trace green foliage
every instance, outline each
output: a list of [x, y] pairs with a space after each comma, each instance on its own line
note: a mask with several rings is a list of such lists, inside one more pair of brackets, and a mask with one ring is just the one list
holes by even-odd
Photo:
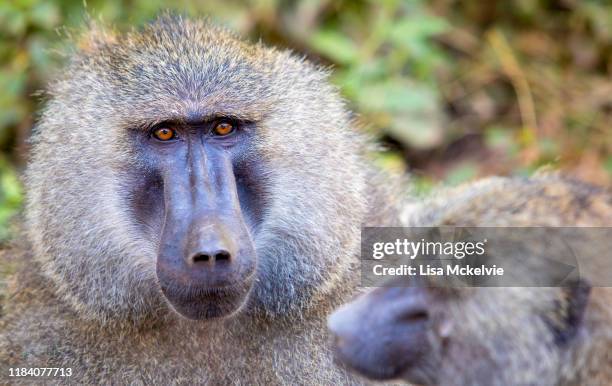
[[599, 0], [484, 1], [414, 0], [216, 0], [201, 1], [133, 0], [13, 0], [0, 2], [0, 140], [0, 150], [6, 156], [0, 159], [0, 239], [5, 238], [8, 219], [19, 208], [21, 192], [12, 166], [25, 158], [17, 149], [23, 149], [40, 103], [35, 94], [45, 86], [65, 58], [61, 55], [89, 18], [123, 29], [144, 23], [165, 8], [194, 16], [206, 15], [252, 39], [295, 50], [334, 70], [331, 80], [336, 83], [368, 132], [389, 147], [376, 161], [381, 167], [400, 172], [408, 170], [419, 177], [414, 178], [416, 192], [428, 192], [439, 180], [453, 185], [488, 174], [528, 174], [543, 166], [567, 169], [585, 179], [607, 185], [612, 179], [612, 114], [610, 107], [612, 91], [612, 3]]
[[[444, 20], [428, 13], [422, 1], [368, 1], [360, 7], [349, 8], [335, 16], [333, 27], [314, 32], [308, 42], [313, 49], [338, 66], [333, 79], [354, 103], [358, 111], [364, 115], [370, 127], [378, 128], [381, 134], [388, 134], [400, 142], [418, 147], [430, 147], [441, 143], [443, 133], [441, 103], [437, 90], [434, 70], [445, 59], [441, 49], [432, 43], [432, 38], [447, 30], [448, 26]], [[368, 26], [366, 30], [354, 28], [356, 24], [362, 26]]]
[[0, 158], [0, 243], [5, 242], [10, 236], [10, 228], [8, 225], [11, 218], [17, 213], [21, 206], [22, 200], [22, 190], [20, 182], [14, 170], [4, 158]]
[[478, 172], [478, 167], [471, 162], [467, 162], [456, 166], [452, 168], [446, 178], [446, 183], [452, 186], [457, 185], [469, 181], [473, 179], [477, 176]]

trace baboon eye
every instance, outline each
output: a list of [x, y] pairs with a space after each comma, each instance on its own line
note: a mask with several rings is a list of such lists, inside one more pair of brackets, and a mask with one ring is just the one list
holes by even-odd
[[166, 127], [162, 127], [157, 129], [153, 131], [153, 136], [157, 139], [161, 141], [168, 141], [173, 139], [177, 136], [174, 130], [170, 128]]
[[218, 136], [226, 136], [230, 134], [235, 130], [235, 126], [231, 123], [226, 121], [222, 121], [217, 123], [216, 123], [213, 130], [214, 134]]

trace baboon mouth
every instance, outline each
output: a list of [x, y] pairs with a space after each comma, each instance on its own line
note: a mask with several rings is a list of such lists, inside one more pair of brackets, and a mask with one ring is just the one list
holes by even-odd
[[252, 278], [229, 286], [220, 287], [190, 286], [180, 285], [176, 283], [165, 283], [160, 280], [160, 286], [164, 296], [174, 310], [179, 314], [186, 318], [194, 320], [203, 320], [216, 318], [229, 317], [240, 311], [247, 300], [252, 286]]

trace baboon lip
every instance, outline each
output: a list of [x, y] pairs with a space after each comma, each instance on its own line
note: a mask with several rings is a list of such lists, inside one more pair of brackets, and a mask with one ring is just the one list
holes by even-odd
[[250, 277], [247, 280], [231, 285], [219, 287], [195, 286], [186, 286], [175, 283], [165, 283], [160, 280], [160, 287], [164, 296], [174, 310], [181, 315], [186, 318], [194, 320], [200, 320], [225, 317], [231, 316], [238, 312], [246, 302], [252, 286], [252, 281]]

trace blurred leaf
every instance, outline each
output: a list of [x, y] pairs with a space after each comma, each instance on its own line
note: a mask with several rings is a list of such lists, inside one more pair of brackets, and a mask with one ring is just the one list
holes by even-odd
[[349, 64], [356, 61], [358, 56], [358, 50], [354, 42], [347, 37], [335, 31], [327, 30], [315, 33], [311, 38], [310, 43], [314, 49], [336, 62], [342, 64]]
[[516, 168], [513, 172], [513, 175], [518, 176], [525, 177], [529, 177], [533, 175], [539, 168], [539, 166], [535, 166], [521, 167]]
[[608, 174], [612, 175], [612, 156], [609, 156], [606, 160], [604, 164], [604, 167]]
[[11, 219], [19, 210], [22, 200], [22, 188], [15, 172], [10, 165], [4, 158], [0, 158], [0, 242], [6, 241], [6, 239], [10, 237], [10, 233], [8, 225]]
[[437, 184], [429, 177], [419, 176], [414, 176], [411, 180], [411, 185], [412, 189], [411, 194], [417, 197], [421, 197], [429, 195], [433, 191]]
[[49, 1], [46, 1], [36, 5], [32, 10], [30, 14], [30, 19], [34, 25], [44, 29], [50, 29], [58, 25], [61, 20], [58, 7], [53, 3]]
[[15, 10], [7, 10], [7, 12], [1, 15], [0, 22], [3, 30], [14, 36], [20, 36], [26, 31], [27, 23], [26, 14], [14, 11]]
[[419, 15], [418, 18], [411, 18], [400, 21], [392, 26], [390, 32], [391, 40], [398, 44], [403, 45], [411, 49], [416, 42], [422, 42], [434, 36], [442, 33], [448, 30], [449, 26], [447, 22], [441, 18], [427, 15]]
[[467, 162], [453, 168], [446, 176], [445, 181], [449, 186], [455, 186], [473, 179], [477, 176], [478, 169], [476, 165]]
[[541, 138], [538, 142], [538, 146], [542, 154], [546, 157], [553, 157], [558, 154], [559, 154], [559, 147], [557, 143], [549, 138]]
[[440, 122], [439, 115], [422, 113], [417, 114], [403, 113], [393, 115], [390, 126], [386, 130], [390, 136], [408, 147], [413, 147], [419, 149], [431, 149], [441, 144], [444, 138], [444, 132], [443, 127]]
[[51, 65], [51, 60], [49, 56], [49, 43], [41, 36], [36, 36], [36, 35], [29, 39], [28, 44], [28, 49], [32, 63], [35, 66], [43, 69]]
[[485, 133], [486, 135], [485, 139], [488, 146], [493, 147], [500, 147], [507, 148], [512, 145], [514, 141], [510, 130], [496, 127], [492, 127], [487, 129]]
[[437, 95], [430, 87], [405, 80], [398, 79], [363, 85], [359, 91], [356, 98], [360, 111], [371, 112], [385, 112], [389, 114], [386, 132], [403, 144], [418, 148], [430, 148], [440, 144], [443, 139], [444, 133]]
[[406, 172], [406, 164], [404, 159], [399, 153], [395, 152], [385, 151], [387, 152], [381, 152], [376, 155], [374, 160], [377, 165], [383, 169], [388, 171], [392, 173], [402, 174]]
[[426, 86], [412, 82], [406, 79], [390, 79], [380, 82], [364, 85], [357, 98], [357, 102], [360, 107], [366, 110], [383, 110], [401, 112], [420, 112], [424, 111], [431, 112], [436, 111], [438, 103], [435, 91]]

